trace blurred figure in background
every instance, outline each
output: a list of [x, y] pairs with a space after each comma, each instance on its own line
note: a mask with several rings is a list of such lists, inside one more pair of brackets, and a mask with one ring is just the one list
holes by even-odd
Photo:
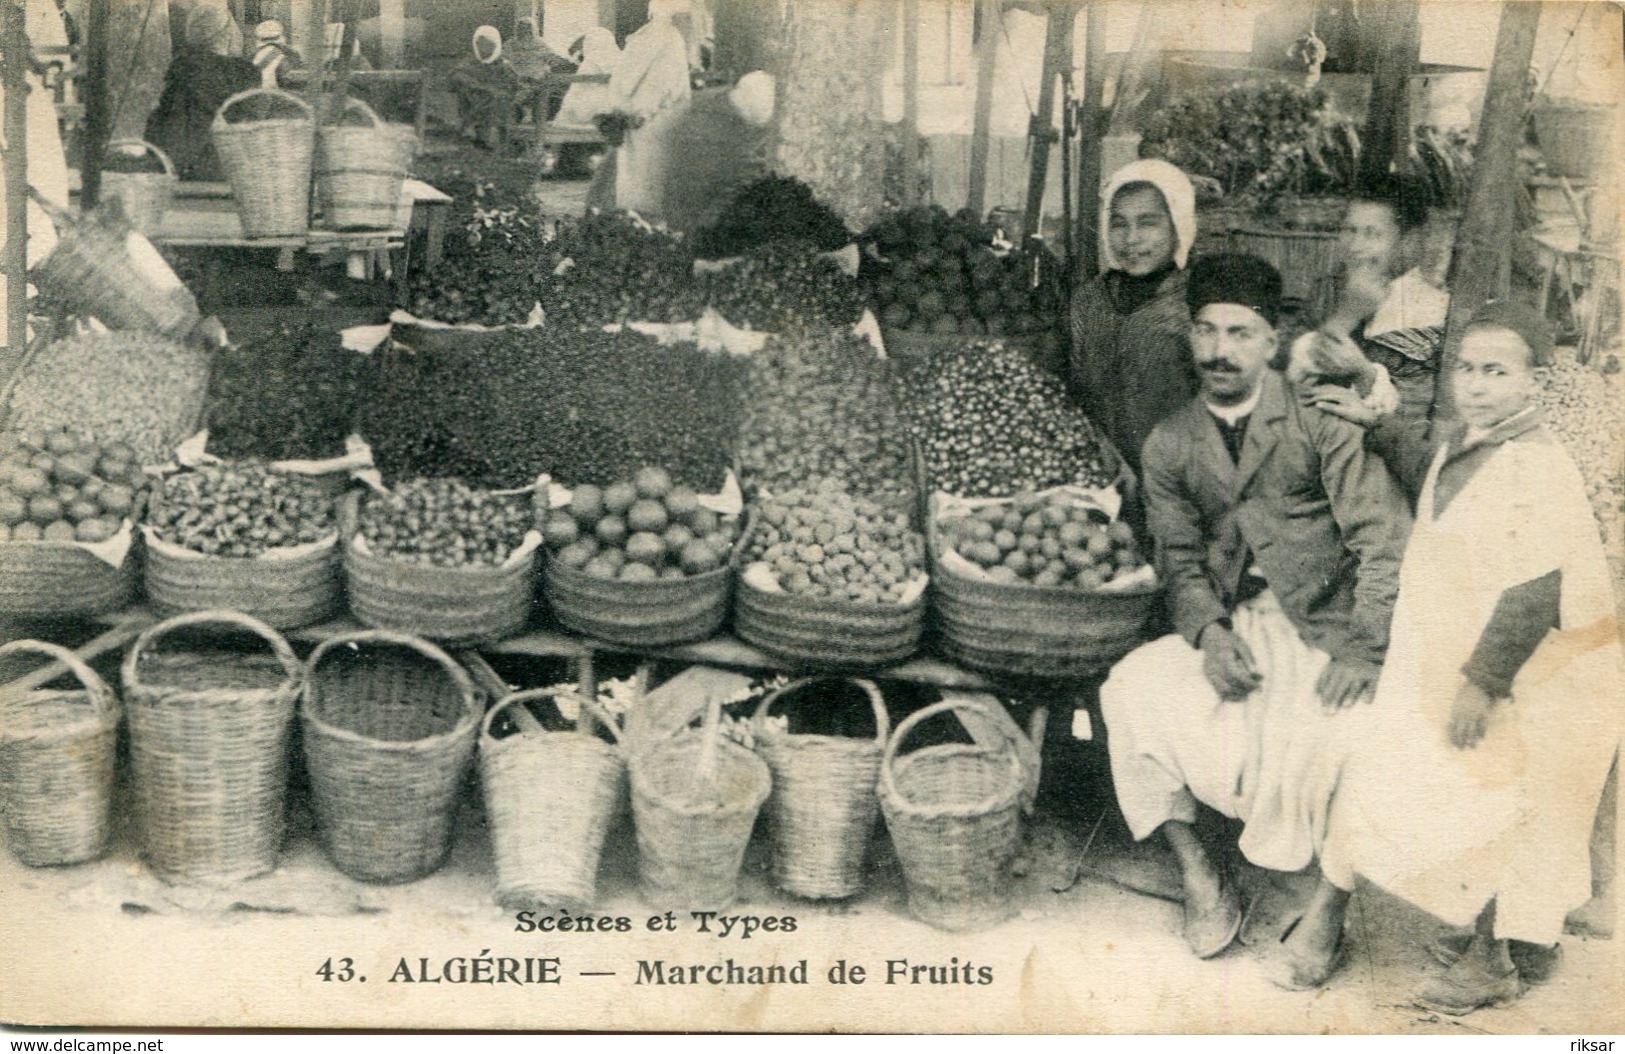
[[484, 24], [473, 32], [471, 43], [472, 54], [461, 62], [450, 77], [458, 99], [460, 129], [463, 135], [490, 149], [501, 150], [506, 148], [505, 139], [513, 105], [519, 89], [519, 77], [511, 63], [503, 57], [503, 42], [499, 30]]
[[215, 181], [224, 179], [210, 131], [216, 112], [232, 95], [261, 85], [261, 69], [230, 47], [236, 27], [222, 6], [196, 5], [186, 19], [184, 38], [170, 64], [163, 93], [148, 122], [145, 138], [166, 151], [182, 180]]

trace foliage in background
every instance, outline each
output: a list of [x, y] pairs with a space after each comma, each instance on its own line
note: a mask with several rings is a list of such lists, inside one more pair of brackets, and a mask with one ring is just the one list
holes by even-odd
[[1464, 131], [1451, 131], [1424, 124], [1415, 127], [1409, 149], [1409, 168], [1428, 185], [1432, 207], [1449, 211], [1458, 211], [1464, 207], [1471, 181], [1473, 160], [1470, 136]]

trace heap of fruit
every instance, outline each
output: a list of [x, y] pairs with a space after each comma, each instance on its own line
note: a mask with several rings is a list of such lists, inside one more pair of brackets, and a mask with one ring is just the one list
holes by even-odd
[[226, 557], [256, 557], [268, 550], [319, 542], [335, 533], [334, 500], [312, 477], [271, 471], [263, 462], [250, 461], [238, 463], [213, 463], [159, 478], [153, 489], [146, 520], [160, 539], [204, 554]]
[[945, 335], [1035, 337], [1056, 332], [1066, 296], [1058, 262], [1048, 252], [999, 254], [990, 246], [995, 232], [963, 213], [952, 217], [938, 206], [916, 208], [883, 219], [867, 233], [884, 261], [872, 270], [872, 292], [881, 323], [890, 329]]
[[370, 494], [360, 503], [359, 530], [372, 554], [400, 562], [456, 568], [496, 567], [505, 563], [534, 527], [533, 499], [529, 493], [503, 494], [479, 490], [453, 478], [403, 480], [389, 494]]
[[835, 261], [818, 253], [809, 243], [781, 242], [759, 247], [723, 270], [706, 273], [700, 282], [706, 302], [737, 328], [775, 332], [853, 324], [861, 315], [864, 301], [858, 282], [843, 272]]
[[943, 519], [939, 524], [942, 545], [983, 569], [992, 581], [1050, 587], [1064, 586], [1090, 591], [1132, 574], [1145, 563], [1136, 546], [1132, 531], [1121, 521], [1106, 523], [1096, 511], [1069, 501], [1064, 495], [1022, 495], [1012, 502], [989, 504], [971, 513]]
[[550, 324], [575, 327], [634, 321], [666, 323], [694, 321], [703, 311], [704, 293], [694, 281], [691, 258], [679, 239], [670, 233], [640, 225], [622, 213], [594, 213], [560, 226], [543, 259], [536, 264], [546, 270], [545, 288], [541, 300]]
[[1616, 543], [1622, 514], [1625, 510], [1625, 416], [1618, 398], [1609, 391], [1609, 381], [1593, 368], [1566, 358], [1539, 372], [1541, 383], [1535, 400], [1544, 409], [1546, 425], [1560, 438], [1582, 475], [1606, 542]]
[[968, 497], [1002, 497], [1066, 484], [1103, 488], [1113, 482], [1118, 467], [1091, 421], [1068, 401], [1061, 381], [1032, 363], [1020, 352], [997, 342], [981, 342], [937, 351], [910, 370], [906, 404], [919, 445], [929, 488]]
[[102, 542], [116, 534], [124, 520], [134, 514], [145, 480], [130, 447], [119, 442], [101, 446], [65, 428], [47, 432], [0, 432], [0, 541]]
[[742, 255], [760, 246], [783, 241], [805, 242], [816, 252], [837, 250], [851, 241], [851, 235], [839, 217], [827, 206], [816, 200], [810, 187], [793, 177], [769, 176], [754, 181], [739, 190], [714, 222], [693, 233], [692, 248], [700, 258], [717, 259]]
[[794, 490], [760, 502], [745, 556], [754, 565], [764, 565], [786, 593], [872, 604], [901, 604], [910, 584], [924, 573], [923, 537], [909, 526], [907, 513], [846, 493], [830, 480], [808, 490]]
[[545, 227], [524, 202], [500, 203], [493, 201], [483, 205], [476, 201], [473, 209], [460, 217], [462, 224], [446, 242], [441, 260], [432, 268], [417, 272], [401, 305], [419, 317], [454, 324], [473, 323], [492, 326], [523, 323], [538, 302], [543, 302], [550, 268]]
[[822, 478], [836, 479], [854, 494], [872, 497], [904, 497], [913, 493], [907, 450], [907, 435], [892, 393], [891, 368], [867, 340], [842, 330], [826, 330], [816, 335], [778, 337], [750, 357], [740, 466], [746, 482], [769, 491], [782, 491]]
[[727, 564], [739, 529], [736, 517], [724, 517], [701, 505], [694, 489], [674, 483], [671, 474], [661, 467], [643, 467], [631, 478], [602, 487], [586, 484], [574, 488], [568, 508], [550, 514], [543, 529], [544, 538], [556, 562], [597, 578], [647, 582], [659, 579], [679, 579], [718, 570]]
[[206, 418], [209, 434], [208, 452], [227, 460], [262, 458], [269, 460], [323, 459], [341, 456], [353, 426], [360, 381], [366, 369], [366, 358], [343, 351], [338, 332], [313, 322], [285, 324], [221, 351], [215, 356]]

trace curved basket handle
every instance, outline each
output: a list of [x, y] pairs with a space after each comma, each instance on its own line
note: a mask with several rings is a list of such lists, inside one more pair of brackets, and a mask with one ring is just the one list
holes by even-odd
[[753, 724], [759, 734], [773, 704], [783, 696], [810, 684], [827, 681], [836, 681], [854, 684], [864, 691], [870, 702], [873, 711], [876, 728], [876, 742], [884, 747], [887, 742], [891, 726], [882, 695], [876, 684], [868, 679], [824, 675], [798, 679], [771, 693], [762, 700], [753, 716]]
[[[988, 708], [978, 703], [966, 700], [950, 699], [931, 704], [908, 716], [897, 726], [882, 755], [880, 770], [881, 784], [888, 793], [900, 799], [905, 799], [894, 782], [893, 769], [897, 751], [904, 740], [921, 722], [942, 713], [961, 710], [985, 714]], [[1004, 735], [1004, 744], [1009, 749], [1018, 783], [1022, 781], [1022, 769], [1025, 763], [1020, 746], [1008, 735]]]
[[[368, 118], [372, 126], [379, 127], [385, 124], [373, 108], [364, 101], [352, 96], [347, 97], [341, 109], [341, 113], [347, 113], [353, 110], [357, 110], [364, 116]], [[335, 116], [330, 112], [323, 127], [338, 127]]]
[[469, 673], [446, 652], [427, 640], [398, 631], [383, 629], [368, 629], [353, 632], [330, 638], [317, 646], [303, 668], [306, 676], [305, 691], [308, 702], [314, 704], [317, 684], [314, 674], [321, 660], [334, 648], [355, 644], [374, 643], [387, 643], [411, 649], [442, 666], [451, 678], [466, 706], [472, 710], [477, 704], [481, 694]]
[[137, 146], [154, 155], [163, 165], [165, 174], [172, 177], [176, 175], [176, 171], [167, 153], [156, 145], [145, 140], [133, 138], [114, 139], [107, 143], [107, 150], [128, 146]]
[[116, 698], [112, 690], [100, 676], [71, 650], [52, 643], [36, 640], [22, 639], [9, 642], [0, 647], [0, 656], [28, 652], [44, 655], [67, 667], [83, 686], [93, 709], [98, 716], [104, 716], [116, 710]]
[[289, 683], [298, 683], [303, 675], [304, 668], [287, 642], [277, 631], [265, 623], [241, 612], [219, 609], [184, 613], [150, 626], [139, 636], [126, 655], [122, 670], [124, 686], [128, 689], [139, 685], [137, 670], [141, 653], [163, 635], [173, 630], [187, 626], [206, 625], [219, 625], [248, 630], [270, 645], [275, 656], [287, 672]]
[[256, 87], [236, 93], [223, 102], [216, 112], [213, 123], [213, 127], [225, 127], [231, 125], [227, 118], [227, 111], [240, 102], [250, 97], [260, 95], [270, 95], [295, 104], [303, 111], [302, 116], [308, 121], [312, 116], [311, 107], [306, 101], [294, 94], [280, 89], [271, 89]]
[[[482, 726], [482, 738], [489, 738], [494, 721], [499, 713], [514, 704], [542, 698], [554, 699], [565, 690], [553, 688], [540, 688], [511, 693], [502, 699], [486, 713]], [[598, 722], [608, 730], [618, 750], [621, 744], [620, 734], [614, 722], [595, 700], [578, 695], [580, 703]], [[583, 723], [578, 718], [576, 723], [579, 730]]]

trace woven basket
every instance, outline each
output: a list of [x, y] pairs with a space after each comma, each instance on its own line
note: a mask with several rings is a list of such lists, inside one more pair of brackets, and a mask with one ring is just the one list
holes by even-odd
[[[300, 711], [313, 801], [324, 851], [342, 872], [361, 881], [398, 884], [421, 878], [439, 869], [450, 849], [452, 822], [462, 782], [472, 758], [485, 699], [462, 668], [434, 644], [386, 629], [355, 632], [323, 642], [310, 656]], [[389, 645], [362, 652], [360, 645]], [[342, 654], [346, 662], [328, 660]]]
[[[244, 235], [249, 238], [300, 235], [308, 231], [314, 142], [312, 108], [296, 95], [276, 89], [255, 88], [232, 95], [219, 107], [211, 127], [213, 142], [237, 204]], [[297, 115], [232, 123], [228, 117], [233, 108], [252, 98], [274, 99], [297, 110]]]
[[147, 527], [145, 587], [150, 608], [164, 616], [192, 610], [223, 609], [240, 611], [282, 631], [333, 619], [342, 609], [342, 579], [336, 537], [322, 547], [294, 558], [226, 557], [201, 554], [155, 537]]
[[1337, 231], [1269, 228], [1255, 222], [1227, 230], [1207, 243], [1211, 251], [1255, 254], [1275, 267], [1282, 277], [1284, 297], [1297, 301], [1309, 311], [1320, 307], [1316, 302], [1317, 284], [1327, 275], [1335, 272], [1339, 257]]
[[323, 124], [316, 143], [315, 178], [326, 227], [334, 229], [394, 229], [403, 184], [415, 154], [416, 140], [411, 129], [385, 123], [366, 103], [350, 97], [344, 104], [344, 116], [356, 115], [366, 120], [366, 125]]
[[1569, 100], [1546, 100], [1532, 107], [1534, 129], [1550, 175], [1572, 179], [1589, 180], [1607, 173], [1613, 153], [1611, 143], [1614, 124], [1614, 110], [1612, 106]]
[[104, 615], [121, 609], [133, 600], [139, 579], [135, 546], [116, 568], [75, 544], [67, 542], [0, 542], [0, 612], [13, 616], [33, 618]]
[[117, 139], [106, 144], [109, 151], [130, 147], [152, 155], [164, 166], [162, 172], [121, 172], [103, 170], [101, 178], [101, 194], [105, 197], [118, 198], [133, 229], [149, 237], [158, 231], [172, 199], [178, 179], [174, 167], [166, 153], [154, 144], [138, 139]]
[[342, 559], [351, 610], [358, 620], [371, 627], [397, 630], [444, 643], [466, 644], [498, 641], [518, 633], [528, 620], [534, 592], [535, 553], [510, 567], [483, 568], [448, 568], [405, 563], [362, 552], [355, 544], [359, 494], [349, 494], [339, 504]]
[[837, 670], [868, 670], [903, 662], [917, 650], [923, 627], [925, 607], [923, 594], [908, 604], [868, 604], [830, 598], [815, 598], [762, 591], [741, 579], [734, 606], [734, 633], [777, 661], [798, 669]]
[[[245, 879], [274, 869], [284, 833], [284, 804], [292, 720], [303, 671], [283, 637], [262, 622], [229, 610], [186, 613], [149, 627], [128, 651], [122, 671], [137, 819], [145, 860], [166, 881], [222, 884]], [[158, 652], [153, 647], [175, 629], [202, 626], [251, 631], [272, 646], [272, 657], [222, 650]]]
[[151, 244], [131, 230], [118, 199], [109, 200], [87, 217], [75, 217], [31, 192], [31, 197], [47, 212], [58, 229], [57, 247], [29, 271], [34, 284], [80, 313], [94, 316], [111, 328], [152, 332], [184, 340], [201, 318], [194, 297], [170, 271], [167, 281], [154, 280], [158, 268], [168, 269]]
[[[556, 696], [554, 689], [540, 689], [509, 694], [485, 716], [479, 750], [481, 778], [497, 873], [496, 901], [508, 910], [554, 906], [572, 909], [589, 906], [596, 898], [596, 876], [607, 831], [626, 800], [625, 762], [620, 749], [593, 734], [593, 721], [578, 720], [573, 731], [525, 731], [499, 738], [492, 733], [499, 715], [514, 705]], [[614, 737], [616, 726], [583, 696], [583, 704]]]
[[712, 716], [698, 732], [686, 730], [630, 760], [630, 777], [643, 895], [650, 905], [663, 910], [722, 910], [736, 899], [739, 872], [756, 818], [771, 789], [771, 777], [765, 761], [738, 743], [721, 740]]
[[[766, 805], [773, 839], [775, 882], [792, 895], [816, 899], [836, 899], [852, 896], [862, 889], [865, 854], [879, 814], [877, 783], [881, 756], [891, 727], [880, 691], [871, 681], [816, 677], [795, 682], [766, 697], [755, 712], [754, 733], [758, 751], [771, 770], [772, 789]], [[773, 707], [816, 700], [814, 689], [831, 685], [853, 686], [866, 698], [872, 710], [876, 733], [873, 740], [843, 736], [798, 734], [774, 730], [766, 720]]]
[[573, 631], [608, 643], [637, 648], [656, 648], [705, 639], [715, 634], [726, 618], [734, 572], [732, 565], [681, 579], [634, 582], [597, 578], [558, 562], [550, 554], [545, 558], [543, 575], [547, 599], [559, 623]]
[[0, 805], [8, 846], [19, 861], [31, 867], [71, 865], [102, 856], [109, 843], [111, 802], [115, 773], [116, 732], [120, 714], [114, 692], [81, 660], [69, 650], [41, 641], [17, 640], [0, 647], [0, 656], [28, 652], [44, 655], [68, 667], [82, 687], [73, 690], [41, 689], [23, 696], [0, 699]]
[[907, 884], [910, 911], [916, 918], [943, 930], [960, 931], [984, 928], [1007, 918], [1012, 912], [1009, 869], [1021, 838], [1020, 812], [1025, 775], [1020, 745], [1007, 739], [998, 749], [958, 743], [925, 747], [899, 760], [896, 755], [904, 739], [924, 720], [954, 710], [987, 711], [981, 704], [947, 699], [917, 711], [900, 723], [887, 745], [880, 766], [880, 804]]

